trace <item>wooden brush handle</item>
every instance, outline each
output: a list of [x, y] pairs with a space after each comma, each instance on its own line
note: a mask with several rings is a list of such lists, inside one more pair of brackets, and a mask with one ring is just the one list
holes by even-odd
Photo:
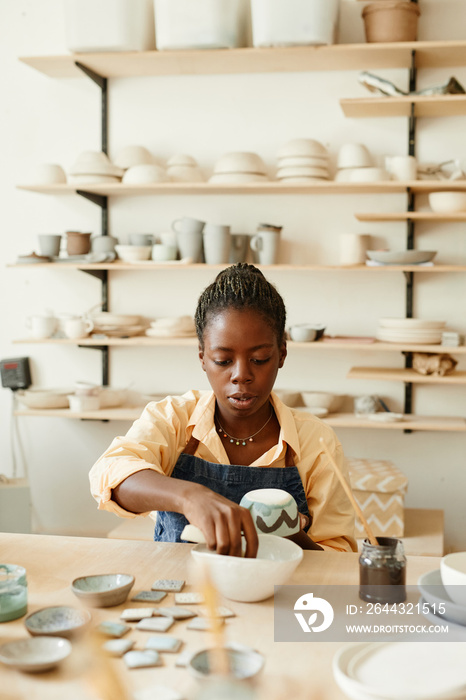
[[365, 530], [371, 544], [371, 545], [378, 546], [379, 544], [368, 523], [363, 513], [352, 492], [350, 487], [341, 471], [327, 447], [322, 437], [321, 436], [320, 442], [334, 469], [353, 507]]

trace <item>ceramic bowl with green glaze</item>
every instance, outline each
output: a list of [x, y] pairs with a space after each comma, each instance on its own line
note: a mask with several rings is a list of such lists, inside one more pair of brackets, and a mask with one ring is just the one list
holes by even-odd
[[119, 605], [125, 601], [135, 582], [135, 577], [129, 574], [117, 573], [119, 574], [107, 574], [86, 576], [77, 578], [73, 581], [71, 586], [73, 593], [87, 605], [94, 607], [109, 607]]

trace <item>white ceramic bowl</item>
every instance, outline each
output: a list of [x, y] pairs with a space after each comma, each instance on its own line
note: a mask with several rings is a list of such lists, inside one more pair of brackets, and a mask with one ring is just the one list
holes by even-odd
[[252, 173], [215, 173], [209, 178], [209, 182], [215, 184], [245, 184], [253, 182], [263, 182], [268, 180], [267, 176], [263, 174], [259, 174], [250, 172]]
[[[107, 312], [99, 312], [92, 315], [92, 320], [96, 326], [124, 326], [139, 325], [141, 322], [141, 315], [118, 314]], [[133, 248], [136, 246], [126, 246]]]
[[27, 616], [24, 623], [29, 633], [33, 636], [46, 636], [67, 638], [71, 638], [82, 633], [91, 620], [91, 615], [87, 610], [63, 605], [57, 605], [44, 608], [36, 611]]
[[96, 411], [100, 409], [100, 398], [98, 395], [96, 396], [87, 395], [87, 396], [71, 394], [67, 396], [69, 402], [70, 410], [74, 412]]
[[452, 601], [459, 605], [466, 607], [466, 551], [448, 554], [441, 559], [440, 566], [440, 570], [442, 582], [445, 589]]
[[167, 181], [168, 177], [165, 171], [162, 167], [155, 164], [143, 164], [130, 167], [123, 175], [122, 182], [126, 184], [147, 184]]
[[118, 574], [110, 574], [83, 576], [76, 579], [72, 582], [71, 587], [74, 594], [81, 599], [84, 604], [94, 607], [111, 607], [119, 605], [126, 600], [134, 584], [135, 580], [133, 575], [120, 573]]
[[148, 149], [143, 146], [137, 145], [129, 145], [119, 150], [114, 160], [114, 164], [125, 170], [136, 165], [149, 164], [154, 164], [154, 158]]
[[361, 168], [347, 168], [345, 169], [341, 169], [337, 171], [334, 178], [335, 182], [352, 182], [352, 174]]
[[324, 167], [299, 166], [295, 166], [291, 167], [280, 167], [277, 171], [276, 177], [278, 179], [294, 177], [319, 177], [324, 179], [329, 177], [328, 169]]
[[127, 389], [116, 389], [109, 387], [103, 386], [99, 394], [100, 404], [100, 408], [109, 408], [118, 407], [125, 403], [128, 393]]
[[122, 245], [116, 245], [115, 250], [118, 256], [122, 261], [127, 262], [133, 262], [145, 260], [149, 260], [151, 256], [152, 246], [144, 246]]
[[339, 151], [337, 161], [337, 165], [338, 169], [347, 168], [352, 168], [371, 167], [373, 164], [372, 156], [367, 148], [364, 144], [356, 143], [347, 143], [342, 146]]
[[433, 212], [444, 213], [466, 211], [466, 192], [446, 191], [441, 192], [433, 192], [429, 194], [429, 203]]
[[298, 325], [294, 325], [289, 328], [289, 333], [292, 340], [296, 342], [311, 342], [316, 340], [317, 334], [316, 330], [310, 326], [303, 324]]
[[303, 401], [308, 408], [324, 408], [328, 410], [328, 412], [334, 412], [338, 411], [343, 401], [344, 397], [343, 395], [337, 395], [330, 392], [324, 392], [316, 391], [312, 392], [306, 391], [301, 393]]
[[297, 139], [293, 139], [289, 141], [280, 148], [277, 154], [277, 159], [292, 157], [324, 157], [328, 156], [327, 149], [318, 141], [313, 139], [299, 138]]
[[69, 174], [67, 179], [70, 184], [116, 184], [121, 181], [121, 177], [117, 176], [101, 174], [77, 174], [75, 175]]
[[[228, 663], [233, 678], [237, 681], [249, 680], [256, 677], [264, 666], [264, 657], [258, 652], [241, 644], [235, 643], [230, 643], [224, 646], [228, 659]], [[199, 680], [208, 680], [212, 682], [211, 656], [209, 648], [196, 653], [191, 658], [188, 665], [191, 673]], [[223, 694], [219, 689], [217, 698], [221, 698]], [[246, 698], [250, 697], [248, 692]]]
[[42, 163], [33, 167], [28, 176], [27, 180], [30, 185], [45, 185], [62, 184], [66, 183], [66, 176], [65, 172], [61, 166], [57, 164]]
[[203, 544], [197, 545], [190, 551], [195, 563], [202, 569], [206, 564], [209, 568], [213, 583], [221, 594], [231, 600], [242, 602], [254, 602], [270, 598], [274, 593], [274, 585], [282, 585], [288, 581], [300, 563], [303, 557], [303, 550], [290, 540], [272, 535], [259, 535], [259, 547], [257, 559], [221, 555], [211, 551]]
[[307, 156], [287, 157], [277, 158], [277, 164], [279, 168], [292, 167], [306, 167], [304, 166], [314, 167], [327, 168], [329, 159], [328, 155], [326, 156]]
[[69, 407], [68, 395], [71, 390], [30, 388], [26, 390], [19, 390], [15, 393], [18, 399], [29, 408], [34, 409], [42, 409], [65, 408]]
[[206, 181], [202, 172], [197, 166], [185, 165], [175, 165], [167, 167], [167, 174], [170, 180], [177, 182], [201, 182]]
[[372, 167], [363, 167], [359, 168], [353, 169], [352, 170], [349, 181], [358, 183], [386, 181], [390, 180], [390, 175], [387, 171], [382, 168]]
[[266, 174], [266, 167], [262, 159], [258, 154], [251, 152], [231, 152], [223, 155], [216, 161], [214, 168], [214, 173], [218, 174], [231, 173], [247, 173]]
[[175, 154], [168, 159], [167, 163], [167, 167], [180, 166], [192, 166], [197, 167], [198, 165], [196, 159], [189, 155], [185, 154]]
[[262, 489], [257, 489], [247, 492], [242, 498], [240, 502], [240, 506], [247, 508], [250, 512], [257, 530], [259, 534], [272, 534], [281, 537], [287, 537], [296, 534], [300, 529], [300, 523], [297, 504], [293, 496], [284, 490], [275, 488], [266, 488]]
[[388, 317], [379, 319], [379, 326], [384, 328], [403, 329], [407, 329], [411, 330], [416, 329], [442, 329], [446, 326], [446, 321], [425, 320], [416, 318], [400, 318]]
[[71, 644], [67, 639], [46, 637], [39, 636], [32, 638], [20, 639], [3, 644], [0, 648], [0, 662], [8, 666], [27, 672], [41, 672], [52, 669], [67, 657], [71, 652]]
[[322, 177], [300, 176], [302, 177], [283, 177], [276, 181], [284, 185], [308, 185], [313, 182], [317, 182], [328, 181], [330, 176]]
[[68, 171], [70, 175], [79, 175], [84, 174], [88, 175], [92, 174], [97, 175], [111, 175], [121, 177], [123, 174], [123, 170], [119, 167], [113, 164], [105, 153], [101, 151], [85, 151], [81, 153]]

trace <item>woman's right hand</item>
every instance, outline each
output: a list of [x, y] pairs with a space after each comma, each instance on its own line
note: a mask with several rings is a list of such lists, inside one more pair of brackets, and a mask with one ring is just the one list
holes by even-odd
[[186, 498], [184, 514], [190, 523], [198, 527], [203, 533], [208, 547], [220, 554], [234, 556], [242, 556], [242, 534], [246, 541], [246, 557], [255, 558], [258, 550], [258, 536], [249, 510], [244, 508], [209, 489], [197, 484], [193, 484]]

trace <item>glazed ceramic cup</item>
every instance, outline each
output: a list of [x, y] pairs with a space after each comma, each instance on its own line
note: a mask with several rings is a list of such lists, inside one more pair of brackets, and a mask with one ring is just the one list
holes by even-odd
[[407, 155], [409, 156], [400, 156], [386, 157], [385, 162], [385, 167], [395, 180], [402, 181], [409, 181], [416, 180], [417, 176], [417, 161], [415, 157]]
[[92, 252], [99, 253], [109, 253], [115, 251], [115, 247], [118, 243], [118, 239], [108, 235], [103, 236], [97, 236], [91, 239], [91, 248]]
[[206, 224], [203, 233], [203, 242], [205, 262], [208, 264], [219, 264], [228, 263], [230, 252], [231, 240], [230, 227], [224, 225]]
[[89, 319], [77, 318], [66, 320], [63, 324], [63, 331], [66, 337], [73, 339], [82, 338], [87, 336], [93, 330], [94, 326], [93, 322]]
[[270, 265], [277, 263], [280, 239], [280, 233], [271, 231], [257, 231], [259, 232], [250, 239], [250, 248], [257, 253], [259, 264]]
[[268, 488], [266, 489], [256, 489], [245, 494], [241, 500], [240, 505], [248, 509], [251, 514], [258, 533], [263, 534], [269, 534], [286, 537], [297, 533], [300, 528], [298, 509], [297, 504], [292, 495], [281, 489]]
[[177, 243], [181, 258], [191, 258], [196, 263], [201, 261], [203, 243], [202, 232], [205, 225], [205, 222], [189, 217], [183, 217], [172, 222], [172, 228], [177, 236]]
[[231, 242], [229, 262], [235, 264], [239, 262], [245, 262], [247, 257], [250, 236], [246, 234], [231, 234]]
[[13, 564], [0, 564], [0, 622], [7, 622], [21, 617], [27, 613], [27, 587], [26, 570], [21, 566]]
[[178, 234], [182, 232], [191, 233], [202, 233], [205, 225], [205, 222], [189, 217], [183, 217], [172, 222], [172, 227], [173, 231]]
[[61, 235], [49, 234], [38, 234], [40, 254], [42, 255], [51, 257], [55, 257], [59, 256], [61, 240]]
[[168, 261], [176, 259], [178, 250], [176, 245], [169, 245], [162, 243], [157, 243], [152, 246], [152, 251], [151, 256], [153, 261]]
[[26, 326], [30, 331], [32, 337], [36, 339], [43, 339], [51, 337], [57, 329], [58, 321], [54, 316], [46, 315], [34, 315], [36, 316], [31, 316], [26, 319]]
[[347, 266], [360, 264], [364, 264], [366, 260], [366, 252], [370, 247], [370, 235], [364, 234], [359, 234], [345, 233], [340, 236], [340, 265]]

